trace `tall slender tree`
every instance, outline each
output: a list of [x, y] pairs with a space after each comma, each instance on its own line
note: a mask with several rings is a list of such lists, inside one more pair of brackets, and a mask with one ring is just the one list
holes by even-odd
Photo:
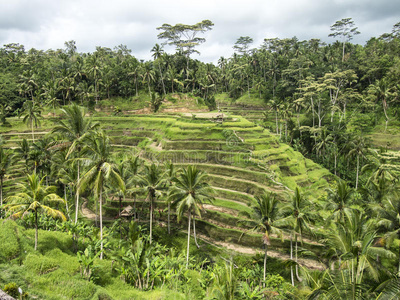
[[[95, 129], [99, 127], [99, 123], [95, 122], [85, 116], [86, 114], [85, 109], [75, 104], [62, 108], [62, 112], [65, 116], [65, 119], [58, 120], [56, 125], [52, 128], [52, 133], [59, 134], [62, 138], [59, 142], [69, 149], [67, 153], [67, 157], [77, 155], [74, 157], [79, 157], [80, 150], [82, 150], [84, 137], [92, 133]], [[76, 192], [75, 217], [75, 222], [76, 224], [78, 219], [79, 203], [79, 188]], [[80, 179], [80, 162], [81, 161], [77, 160], [78, 171], [77, 176], [77, 181], [81, 180]]]
[[88, 171], [83, 176], [79, 182], [78, 187], [78, 191], [85, 191], [90, 187], [98, 201], [99, 205], [100, 232], [101, 250], [100, 259], [103, 259], [103, 221], [102, 212], [103, 194], [104, 188], [107, 183], [119, 188], [123, 193], [125, 189], [125, 185], [122, 179], [116, 169], [116, 165], [111, 162], [111, 145], [109, 137], [102, 131], [96, 131], [96, 133], [85, 138], [85, 145], [82, 150], [84, 157], [80, 159], [88, 166]]
[[[187, 252], [186, 267], [188, 267], [189, 256], [190, 236], [192, 216], [195, 214], [201, 216], [202, 203], [205, 201], [209, 201], [213, 199], [212, 195], [213, 191], [212, 187], [205, 181], [206, 177], [205, 173], [197, 169], [197, 167], [188, 165], [187, 169], [183, 168], [173, 180], [174, 184], [171, 188], [169, 196], [175, 207], [178, 218], [178, 223], [186, 210], [188, 213], [188, 231]], [[194, 235], [195, 233], [195, 226], [194, 228]]]
[[27, 185], [22, 185], [22, 191], [5, 199], [6, 205], [5, 203], [4, 209], [8, 210], [13, 218], [22, 218], [26, 213], [31, 212], [34, 214], [35, 230], [35, 244], [34, 249], [37, 250], [38, 236], [38, 214], [44, 213], [54, 218], [58, 218], [65, 222], [66, 219], [63, 213], [56, 209], [50, 207], [50, 205], [61, 204], [65, 204], [65, 201], [55, 193], [56, 188], [53, 186], [44, 187], [43, 182], [44, 178], [40, 179], [36, 173], [27, 176]]

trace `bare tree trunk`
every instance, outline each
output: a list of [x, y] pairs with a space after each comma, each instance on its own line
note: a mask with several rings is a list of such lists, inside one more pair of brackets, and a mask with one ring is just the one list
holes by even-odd
[[168, 202], [168, 234], [170, 234], [170, 202]]
[[67, 214], [69, 220], [70, 218], [68, 204], [67, 198], [66, 185], [64, 185], [64, 197], [66, 208], [66, 210]]
[[263, 279], [263, 288], [265, 288], [266, 273], [266, 269], [267, 255], [267, 249], [268, 245], [266, 244], [264, 244], [265, 249], [264, 264]]
[[153, 215], [153, 200], [151, 196], [150, 197], [150, 235], [149, 233], [150, 239], [150, 245], [152, 242], [152, 231]]
[[100, 187], [99, 204], [99, 209], [100, 227], [100, 231], [101, 249], [100, 258], [102, 261], [103, 257], [103, 231], [102, 214], [102, 190]]
[[[293, 239], [292, 234], [291, 232], [290, 239], [290, 259], [293, 260]], [[293, 268], [291, 265], [290, 269], [291, 273], [291, 281], [293, 287], [294, 285], [294, 279]]]
[[37, 211], [35, 211], [35, 243], [34, 248], [35, 252], [37, 250], [38, 238], [38, 224], [37, 215]]
[[302, 282], [302, 280], [299, 275], [298, 272], [298, 246], [297, 235], [296, 233], [295, 240], [295, 260], [296, 264], [295, 269], [296, 277], [299, 282]]
[[186, 268], [188, 268], [189, 255], [190, 243], [190, 233], [191, 217], [191, 210], [189, 210], [188, 223], [188, 232], [187, 249], [187, 253], [186, 264]]
[[3, 204], [3, 177], [1, 177], [0, 180], [0, 206], [4, 205]]
[[80, 164], [78, 160], [77, 180], [76, 197], [76, 203], [75, 220], [75, 225], [77, 222], [78, 218], [79, 202], [79, 191], [78, 187], [80, 179]]
[[357, 191], [358, 186], [359, 174], [359, 155], [357, 155], [357, 164], [356, 179], [356, 184], [355, 188]]
[[200, 247], [197, 242], [196, 232], [195, 225], [195, 217], [194, 215], [192, 216], [193, 220], [193, 227], [194, 237], [195, 243], [197, 247], [197, 248], [201, 248]]

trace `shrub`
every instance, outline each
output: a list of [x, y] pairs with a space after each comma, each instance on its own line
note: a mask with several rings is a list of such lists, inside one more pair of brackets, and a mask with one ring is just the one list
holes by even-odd
[[6, 284], [3, 290], [4, 290], [4, 292], [13, 297], [16, 298], [19, 296], [18, 287], [16, 283], [12, 282], [7, 284]]

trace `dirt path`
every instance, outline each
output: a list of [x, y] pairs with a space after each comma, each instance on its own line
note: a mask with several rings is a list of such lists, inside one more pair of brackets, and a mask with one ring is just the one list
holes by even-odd
[[[226, 242], [220, 241], [216, 241], [202, 234], [197, 233], [197, 237], [205, 242], [215, 246], [220, 247], [240, 253], [244, 254], [253, 255], [263, 252], [261, 250], [257, 250], [253, 248]], [[325, 266], [321, 263], [317, 261], [303, 258], [298, 259], [299, 264], [306, 267], [310, 269], [321, 270], [325, 270]], [[95, 220], [96, 216], [87, 206], [87, 200], [82, 205], [81, 213], [85, 217], [91, 220]], [[291, 259], [289, 255], [273, 250], [268, 250], [268, 256], [276, 258], [283, 260]], [[112, 218], [102, 218], [105, 220], [112, 220]]]
[[216, 206], [209, 204], [204, 204], [202, 205], [204, 209], [209, 210], [225, 213], [229, 214], [233, 216], [238, 216], [239, 212], [237, 210], [224, 207]]
[[[258, 253], [263, 253], [263, 250], [257, 250], [253, 248], [226, 242], [220, 241], [216, 241], [206, 236], [201, 234], [197, 234], [197, 237], [206, 242], [213, 245], [225, 248], [225, 249], [232, 250], [239, 253], [250, 255], [254, 255]], [[298, 263], [303, 266], [304, 266], [310, 269], [319, 270], [324, 270], [326, 269], [325, 265], [317, 261], [310, 259], [302, 258], [298, 258]], [[273, 250], [268, 250], [267, 256], [277, 258], [283, 260], [289, 260], [291, 255], [286, 254]]]
[[[81, 211], [82, 215], [87, 218], [94, 221], [96, 220], [96, 214], [88, 208], [87, 207], [87, 200], [82, 204]], [[103, 215], [103, 220], [106, 221], [114, 220], [115, 219], [108, 217], [104, 217]]]

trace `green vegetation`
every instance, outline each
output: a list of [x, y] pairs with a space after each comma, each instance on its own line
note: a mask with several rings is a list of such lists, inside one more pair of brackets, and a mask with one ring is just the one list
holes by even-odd
[[196, 46], [206, 40], [195, 35], [209, 31], [214, 24], [208, 20], [192, 25], [161, 25], [159, 37], [180, 50], [174, 54], [166, 54], [158, 43], [152, 49], [154, 61], [139, 61], [123, 46], [112, 49], [97, 47], [94, 53], [78, 54], [73, 41], [66, 43], [67, 50], [50, 51], [26, 50], [19, 44], [9, 44], [0, 49], [0, 219], [0, 287], [16, 297], [20, 286], [27, 299], [399, 299], [400, 238], [399, 159], [399, 120], [399, 22], [391, 33], [370, 39], [364, 46], [351, 44], [350, 40], [358, 31], [350, 17], [332, 25], [332, 37], [342, 37], [341, 41], [327, 46], [318, 40], [266, 39], [261, 46], [250, 50], [252, 37], [240, 37], [233, 48], [238, 52], [230, 59], [220, 58], [218, 66], [191, 59]]

